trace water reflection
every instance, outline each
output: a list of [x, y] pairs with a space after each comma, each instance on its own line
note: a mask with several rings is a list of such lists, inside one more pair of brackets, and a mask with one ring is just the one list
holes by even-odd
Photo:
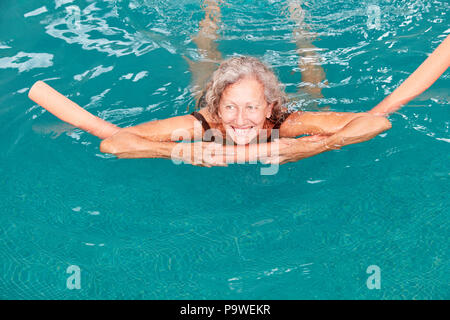
[[28, 71], [35, 68], [45, 68], [49, 67], [53, 65], [53, 61], [54, 55], [47, 53], [29, 53], [21, 51], [14, 56], [8, 57], [0, 58], [0, 69], [13, 68], [17, 68], [19, 73], [23, 72]]
[[76, 43], [81, 45], [84, 50], [95, 50], [119, 57], [131, 54], [139, 56], [144, 54], [159, 47], [158, 45], [144, 34], [140, 32], [127, 31], [126, 29], [114, 26], [118, 17], [113, 8], [109, 7], [102, 9], [96, 7], [96, 3], [93, 3], [87, 7], [81, 10], [76, 4], [65, 8], [65, 14], [59, 18], [51, 19], [45, 27], [47, 33], [52, 36], [63, 40], [70, 44]]

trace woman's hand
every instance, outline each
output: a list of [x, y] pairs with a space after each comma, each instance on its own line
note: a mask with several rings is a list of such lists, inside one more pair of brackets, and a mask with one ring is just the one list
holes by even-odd
[[234, 150], [230, 148], [227, 148], [220, 144], [212, 142], [201, 142], [188, 143], [184, 146], [181, 158], [180, 158], [184, 163], [188, 163], [197, 166], [205, 167], [220, 166], [227, 166], [227, 158], [228, 158], [234, 155]]
[[306, 158], [313, 156], [326, 150], [326, 139], [329, 137], [326, 135], [314, 135], [296, 139], [292, 138], [284, 138], [278, 139], [273, 143], [277, 143], [277, 152], [273, 152], [269, 157], [261, 158], [261, 162], [267, 164], [284, 164], [290, 162], [295, 162], [300, 160]]

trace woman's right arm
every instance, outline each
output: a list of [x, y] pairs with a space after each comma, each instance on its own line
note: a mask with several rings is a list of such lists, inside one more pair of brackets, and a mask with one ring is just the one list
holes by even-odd
[[192, 115], [184, 115], [165, 119], [152, 121], [137, 125], [132, 127], [122, 128], [117, 132], [104, 140], [100, 143], [100, 151], [104, 153], [109, 153], [123, 158], [125, 154], [127, 157], [163, 158], [167, 159], [171, 157], [172, 149], [178, 144], [174, 141], [187, 140], [194, 140], [198, 134], [202, 134], [201, 128], [199, 133], [194, 132], [196, 120]]
[[[120, 145], [122, 149], [127, 142], [127, 141], [133, 137], [129, 134], [151, 141], [156, 142], [196, 141], [203, 140], [204, 130], [201, 123], [194, 116], [189, 114], [189, 115], [178, 116], [160, 120], [156, 120], [144, 123], [131, 127], [123, 128], [119, 129], [116, 133], [102, 141], [101, 145], [101, 149], [106, 150], [112, 150], [113, 146]], [[212, 124], [214, 121], [207, 108], [203, 108], [197, 112], [201, 113], [208, 123]], [[130, 147], [132, 144], [130, 141]]]
[[196, 125], [199, 130], [195, 130], [196, 128], [195, 123], [198, 121], [191, 115], [183, 115], [160, 120], [156, 120], [144, 123], [134, 126], [120, 129], [116, 134], [105, 140], [117, 138], [117, 135], [125, 133], [130, 133], [146, 139], [152, 141], [166, 142], [173, 141], [178, 141], [183, 139], [190, 140], [201, 140], [203, 132], [202, 133], [201, 125]]
[[170, 159], [178, 164], [182, 162], [200, 166], [204, 166], [208, 167], [215, 166], [226, 166], [226, 157], [223, 156], [221, 148], [213, 142], [170, 142], [152, 141], [129, 132], [123, 132], [110, 138], [103, 140], [100, 145], [100, 152], [113, 154], [119, 158], [155, 158]]
[[133, 152], [140, 153], [145, 152], [147, 158], [170, 158], [171, 148], [177, 144], [174, 142], [168, 142], [152, 141], [130, 132], [121, 131], [108, 138], [103, 140], [100, 144], [100, 151], [104, 153], [109, 153], [120, 157], [120, 154], [125, 154], [127, 153], [131, 156]]
[[[195, 165], [206, 166], [216, 165], [221, 166], [226, 165], [225, 160], [220, 155], [217, 144], [210, 142], [185, 142], [189, 141], [202, 140], [203, 134], [203, 129], [201, 124], [197, 119], [190, 115], [186, 115], [160, 120], [152, 121], [135, 126], [121, 129], [113, 135], [103, 140], [100, 145], [100, 152], [113, 154], [120, 158], [156, 158], [171, 159], [174, 161], [181, 161]], [[208, 112], [204, 110], [199, 111], [209, 120]], [[216, 155], [212, 157], [205, 157], [205, 154], [212, 154]]]
[[171, 142], [183, 140], [201, 140], [202, 130], [200, 124], [200, 129], [196, 129], [199, 125], [195, 126], [196, 119], [190, 115], [185, 115], [159, 120], [151, 121], [131, 127], [123, 128], [119, 129], [116, 133], [103, 140], [100, 145], [100, 152], [115, 154], [121, 152], [129, 152], [135, 150], [149, 150], [153, 148], [165, 146], [163, 142]]

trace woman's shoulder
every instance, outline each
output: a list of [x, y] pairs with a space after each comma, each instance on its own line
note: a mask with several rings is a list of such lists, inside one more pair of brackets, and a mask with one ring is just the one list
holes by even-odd
[[204, 107], [199, 110], [195, 111], [201, 114], [206, 121], [207, 121], [211, 128], [217, 128], [221, 126], [221, 122], [212, 114], [211, 113], [207, 107]]
[[282, 108], [277, 114], [275, 117], [270, 117], [272, 118], [268, 119], [270, 123], [272, 123], [274, 128], [279, 128], [290, 116], [293, 112], [289, 110], [286, 108]]

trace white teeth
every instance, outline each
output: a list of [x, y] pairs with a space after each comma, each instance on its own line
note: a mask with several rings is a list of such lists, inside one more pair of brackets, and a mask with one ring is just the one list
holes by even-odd
[[235, 131], [237, 135], [241, 135], [242, 136], [246, 135], [250, 132], [251, 128], [245, 129], [240, 129], [234, 128], [234, 132]]

